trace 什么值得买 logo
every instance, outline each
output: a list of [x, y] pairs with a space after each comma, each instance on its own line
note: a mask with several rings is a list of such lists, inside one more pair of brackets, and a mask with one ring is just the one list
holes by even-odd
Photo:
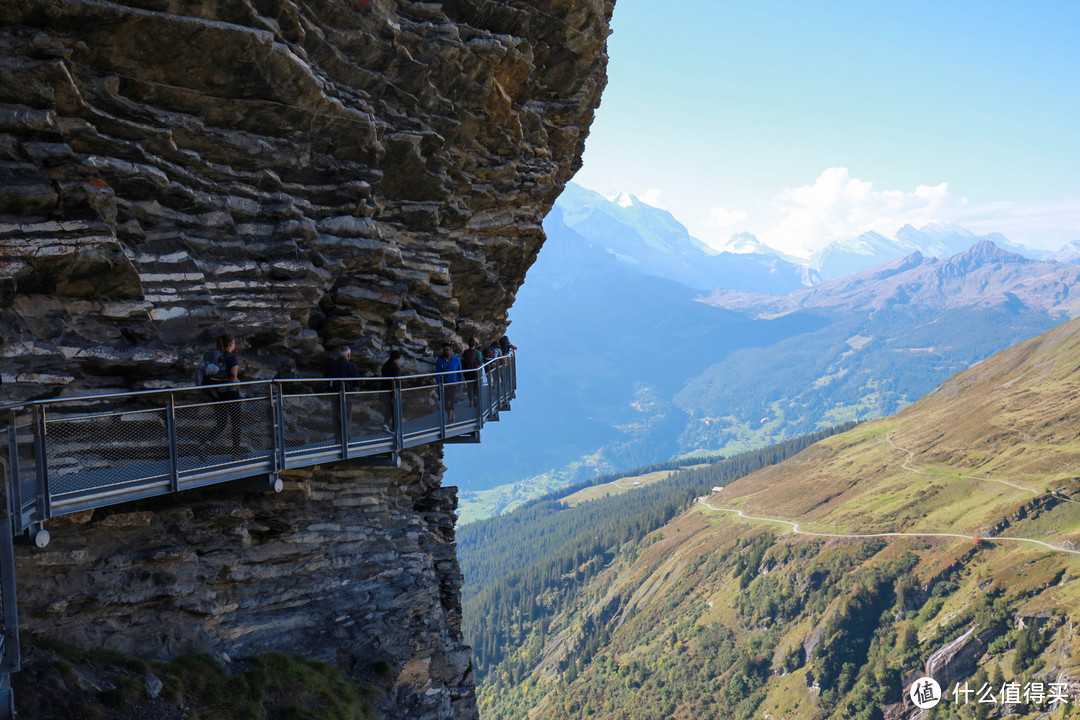
[[940, 701], [942, 696], [940, 685], [932, 678], [928, 677], [922, 677], [913, 682], [909, 689], [909, 696], [914, 704], [921, 709], [929, 709], [935, 707]]

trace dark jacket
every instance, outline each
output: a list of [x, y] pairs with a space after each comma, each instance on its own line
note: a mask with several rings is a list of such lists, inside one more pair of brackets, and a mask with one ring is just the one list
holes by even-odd
[[[328, 362], [326, 370], [326, 377], [331, 378], [360, 378], [360, 372], [357, 365], [343, 357], [337, 357]], [[349, 382], [345, 384], [345, 389], [350, 391], [357, 389], [358, 382]], [[340, 389], [340, 383], [331, 383], [332, 390], [336, 391]]]

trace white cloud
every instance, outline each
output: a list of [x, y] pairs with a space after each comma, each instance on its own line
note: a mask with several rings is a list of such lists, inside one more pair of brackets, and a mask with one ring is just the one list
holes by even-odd
[[964, 205], [964, 201], [950, 198], [947, 182], [932, 186], [919, 186], [912, 192], [896, 190], [874, 190], [873, 183], [850, 177], [849, 169], [834, 167], [826, 170], [810, 185], [786, 189], [774, 202], [781, 216], [776, 225], [761, 233], [761, 240], [773, 247], [795, 255], [806, 257], [837, 239], [852, 237], [871, 230], [891, 237], [902, 226], [909, 223], [918, 227], [934, 221], [950, 222]]
[[706, 227], [717, 228], [730, 228], [734, 226], [747, 221], [749, 216], [745, 211], [731, 211], [718, 207], [712, 207], [704, 224]]
[[648, 205], [659, 208], [663, 208], [660, 201], [660, 195], [662, 194], [662, 190], [653, 188], [648, 190], [638, 198], [642, 202]]

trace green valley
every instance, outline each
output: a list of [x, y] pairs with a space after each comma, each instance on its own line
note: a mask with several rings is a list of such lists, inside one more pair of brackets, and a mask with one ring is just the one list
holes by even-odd
[[[995, 702], [962, 702], [950, 695], [923, 718], [1080, 717], [1080, 444], [1080, 325], [1075, 320], [1003, 352], [953, 377], [900, 413], [824, 437], [792, 456], [798, 446], [773, 447], [766, 455], [683, 470], [650, 485], [568, 506], [565, 491], [461, 530], [462, 562], [472, 590], [465, 597], [465, 628], [476, 648], [484, 720], [520, 718], [901, 718], [916, 711], [906, 693], [913, 680], [929, 672], [945, 690], [981, 689]], [[1019, 690], [1055, 687], [1075, 701], [1063, 704]], [[485, 572], [475, 575], [476, 555], [483, 552]]]

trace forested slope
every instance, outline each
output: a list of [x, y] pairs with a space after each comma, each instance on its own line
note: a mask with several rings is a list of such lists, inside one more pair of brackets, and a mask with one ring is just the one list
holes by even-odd
[[[463, 590], [464, 631], [473, 648], [476, 665], [481, 677], [500, 665], [509, 650], [517, 650], [531, 638], [541, 638], [563, 603], [605, 568], [620, 551], [629, 549], [691, 505], [694, 498], [738, 478], [792, 456], [824, 437], [852, 428], [851, 423], [700, 467], [680, 470], [665, 481], [624, 494], [566, 507], [560, 500], [582, 487], [583, 483], [526, 504], [511, 513], [463, 526], [458, 533], [459, 555], [466, 580]], [[519, 678], [536, 659], [535, 654], [520, 658], [515, 652], [509, 672]], [[641, 468], [641, 473], [678, 466], [674, 461]], [[607, 482], [615, 475], [597, 477], [596, 482]]]

